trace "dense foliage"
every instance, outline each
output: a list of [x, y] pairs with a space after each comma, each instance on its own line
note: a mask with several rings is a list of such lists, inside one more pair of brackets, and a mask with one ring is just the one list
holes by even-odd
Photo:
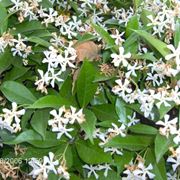
[[0, 176], [4, 179], [64, 179], [81, 180], [79, 179], [140, 180], [152, 179], [159, 180], [171, 180], [180, 178], [180, 114], [179, 110], [180, 98], [180, 2], [176, 0], [140, 0], [128, 1], [116, 0], [112, 1], [104, 0], [6, 0], [0, 0], [0, 7], [0, 139]]

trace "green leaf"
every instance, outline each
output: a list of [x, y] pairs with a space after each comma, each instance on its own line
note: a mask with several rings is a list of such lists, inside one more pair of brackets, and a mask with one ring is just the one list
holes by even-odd
[[139, 26], [138, 19], [138, 17], [139, 16], [135, 15], [131, 17], [128, 22], [126, 28], [126, 37], [129, 37], [133, 32], [133, 30], [138, 30]]
[[42, 137], [44, 141], [46, 136], [46, 131], [49, 118], [49, 111], [48, 109], [44, 109], [42, 110], [37, 110], [34, 114], [31, 120], [31, 125], [36, 132], [39, 133]]
[[142, 124], [137, 124], [135, 125], [130, 127], [127, 129], [134, 133], [139, 134], [155, 135], [156, 135], [158, 131], [156, 128], [146, 125]]
[[77, 95], [79, 103], [81, 107], [86, 107], [93, 97], [97, 89], [97, 83], [93, 83], [94, 77], [95, 79], [95, 74], [96, 72], [94, 66], [88, 61], [84, 61], [79, 74], [77, 81]]
[[8, 145], [19, 144], [25, 142], [26, 142], [33, 145], [34, 146], [40, 148], [48, 148], [57, 146], [65, 142], [66, 141], [61, 140], [57, 140], [55, 134], [51, 132], [47, 132], [46, 135], [46, 136], [45, 140], [42, 140], [42, 138], [40, 134], [39, 135], [36, 131], [29, 129], [31, 130], [27, 130], [21, 133], [15, 138], [13, 140], [2, 142], [5, 144], [10, 144]]
[[145, 54], [136, 54], [132, 55], [132, 58], [137, 59], [141, 59], [148, 60], [152, 62], [157, 61], [157, 57], [156, 59], [153, 55], [153, 53], [147, 53]]
[[31, 141], [36, 140], [42, 140], [42, 138], [39, 134], [32, 130], [28, 130], [26, 131], [25, 131], [21, 133], [14, 139], [13, 140], [4, 142], [4, 144], [19, 144], [19, 143]]
[[13, 58], [11, 53], [10, 50], [6, 49], [5, 52], [1, 53], [0, 54], [0, 74], [6, 70], [7, 70], [7, 69], [11, 64]]
[[93, 112], [89, 110], [85, 109], [84, 108], [83, 112], [85, 115], [85, 122], [84, 122], [81, 124], [80, 125], [81, 127], [85, 132], [87, 136], [93, 144], [93, 134], [96, 128], [95, 126], [96, 124], [97, 119]]
[[111, 155], [104, 152], [102, 148], [98, 147], [98, 145], [96, 145], [88, 144], [87, 142], [80, 140], [76, 142], [76, 146], [79, 157], [86, 163], [91, 164], [109, 163], [112, 161], [111, 156]]
[[123, 137], [117, 136], [109, 140], [109, 142], [105, 144], [105, 147], [113, 147], [122, 148], [132, 151], [136, 151], [144, 149], [144, 148], [150, 146], [153, 140], [153, 138], [152, 137], [146, 136], [129, 135], [125, 136], [127, 137]]
[[176, 23], [174, 37], [174, 44], [176, 48], [177, 48], [180, 42], [180, 20], [177, 20]]
[[26, 21], [22, 23], [20, 23], [15, 26], [15, 30], [11, 30], [11, 34], [16, 35], [19, 33], [27, 35], [31, 35], [34, 32], [38, 31], [38, 32], [42, 30], [45, 31], [46, 27], [43, 25], [42, 24], [40, 21], [34, 20], [32, 21]]
[[1, 92], [2, 92], [7, 99], [12, 102], [16, 102], [18, 104], [31, 104], [35, 102], [36, 100], [36, 98], [24, 85], [14, 81], [5, 81], [0, 87]]
[[60, 96], [52, 95], [49, 95], [45, 96], [39, 99], [30, 106], [28, 108], [32, 109], [36, 109], [49, 108], [47, 107], [52, 108], [58, 108], [64, 105], [70, 106], [71, 105], [72, 105], [70, 101]]
[[48, 47], [52, 45], [47, 41], [44, 40], [44, 39], [37, 37], [31, 36], [33, 37], [29, 37], [28, 40], [28, 41], [38, 44], [36, 45], [40, 45], [48, 48]]
[[22, 65], [22, 67], [16, 66], [18, 67], [13, 67], [12, 70], [7, 73], [6, 74], [5, 78], [4, 79], [5, 81], [10, 80], [15, 80], [23, 76], [30, 68], [23, 67]]
[[119, 121], [122, 123], [126, 123], [127, 119], [126, 118], [126, 110], [125, 103], [121, 100], [118, 98], [117, 98], [115, 106], [116, 110], [116, 114], [117, 113], [119, 117]]
[[155, 174], [155, 176], [154, 180], [167, 180], [165, 165], [165, 162], [163, 158], [159, 161], [159, 163], [156, 162], [154, 151], [153, 151], [149, 148], [148, 150], [147, 148], [146, 158], [145, 156], [146, 162], [147, 165], [152, 164], [153, 168], [153, 170], [151, 172]]
[[166, 137], [161, 135], [158, 133], [155, 139], [155, 153], [156, 161], [159, 162], [160, 160], [167, 151], [168, 151], [169, 147], [173, 145], [173, 138], [172, 136], [167, 138]]
[[25, 114], [22, 116], [21, 121], [21, 127], [22, 131], [28, 130], [27, 129], [30, 125], [29, 126], [29, 121], [31, 118], [34, 111], [32, 110], [26, 110]]
[[46, 136], [45, 140], [41, 140], [37, 139], [27, 141], [28, 143], [38, 148], [46, 148], [55, 147], [61, 145], [65, 143], [68, 143], [64, 140], [57, 140], [56, 135], [55, 133], [49, 132], [47, 130], [46, 135]]
[[12, 0], [1, 0], [0, 3], [2, 6], [7, 7], [13, 4], [11, 1]]
[[2, 36], [3, 32], [5, 32], [6, 31], [8, 23], [8, 17], [6, 8], [1, 4], [1, 1], [0, 4], [0, 33]]
[[138, 51], [138, 35], [136, 33], [132, 33], [126, 40], [124, 43], [124, 47], [126, 51], [127, 52], [131, 52], [132, 54], [136, 54]]
[[135, 30], [133, 31], [139, 35], [139, 36], [143, 38], [158, 51], [159, 51], [160, 54], [164, 56], [164, 57], [170, 53], [170, 51], [167, 47], [167, 44], [166, 44], [158, 39], [154, 38], [152, 35], [145, 31], [141, 30]]
[[39, 3], [41, 4], [43, 8], [53, 8], [53, 4], [49, 1], [51, 0], [43, 0]]
[[115, 41], [105, 29], [104, 31], [104, 28], [96, 24], [92, 23], [91, 24], [92, 26], [95, 30], [101, 37], [105, 42], [107, 44], [107, 48], [105, 49], [112, 48], [116, 51], [115, 47], [114, 49], [115, 43]]
[[92, 107], [92, 110], [95, 114], [98, 119], [98, 120], [103, 121], [110, 120], [108, 121], [112, 120], [117, 121], [118, 119], [118, 117], [116, 113], [114, 105], [110, 104], [103, 104], [101, 105], [96, 105]]
[[78, 37], [77, 35], [78, 40], [76, 44], [74, 45], [76, 46], [78, 44], [88, 41], [96, 39], [96, 38], [93, 34], [87, 33], [83, 34], [85, 35], [81, 35], [81, 33]]

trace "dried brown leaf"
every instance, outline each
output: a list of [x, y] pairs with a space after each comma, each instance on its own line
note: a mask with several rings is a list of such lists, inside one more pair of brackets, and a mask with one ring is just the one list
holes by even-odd
[[99, 56], [100, 47], [92, 41], [85, 41], [87, 42], [80, 43], [75, 46], [76, 51], [77, 55], [77, 63], [81, 62], [86, 58], [90, 60], [96, 60]]

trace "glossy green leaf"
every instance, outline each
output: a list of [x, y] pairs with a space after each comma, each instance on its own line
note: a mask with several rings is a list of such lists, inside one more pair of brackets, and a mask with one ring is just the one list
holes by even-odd
[[1, 1], [0, 4], [0, 33], [2, 36], [3, 32], [5, 32], [6, 31], [8, 23], [8, 17], [6, 8], [1, 4]]
[[28, 108], [36, 109], [47, 108], [58, 108], [64, 105], [65, 105], [69, 106], [72, 105], [70, 101], [69, 100], [64, 98], [60, 96], [50, 95], [46, 95], [48, 96], [45, 96], [39, 99], [30, 106]]
[[113, 147], [122, 148], [132, 151], [136, 151], [144, 149], [146, 147], [150, 146], [152, 144], [153, 140], [153, 138], [148, 136], [142, 136], [132, 135], [128, 135], [125, 137], [117, 136], [113, 138], [110, 140], [109, 141], [109, 142], [104, 145], [107, 147]]
[[172, 136], [167, 138], [168, 137], [163, 136], [158, 133], [155, 139], [155, 152], [156, 160], [158, 163], [163, 156], [173, 144], [173, 140]]
[[102, 121], [111, 120], [117, 121], [118, 119], [118, 117], [116, 113], [114, 105], [110, 104], [103, 104], [101, 105], [96, 105], [92, 107], [92, 110], [95, 114], [98, 119], [98, 120]]
[[85, 115], [85, 121], [81, 124], [80, 125], [81, 127], [85, 132], [88, 138], [89, 138], [92, 143], [93, 143], [93, 135], [96, 128], [95, 126], [96, 124], [97, 119], [93, 112], [87, 109], [86, 108], [83, 112]]
[[40, 134], [35, 131], [30, 129], [31, 130], [27, 130], [19, 134], [17, 137], [10, 141], [6, 141], [2, 143], [6, 144], [10, 144], [8, 145], [13, 144], [11, 145], [15, 144], [19, 144], [25, 142], [26, 142], [36, 147], [41, 148], [48, 148], [57, 146], [65, 142], [66, 141], [61, 140], [57, 140], [56, 137], [57, 136], [53, 133], [49, 132], [46, 133], [46, 137], [45, 140], [43, 140]]
[[43, 39], [38, 37], [32, 36], [28, 38], [28, 41], [35, 43], [38, 45], [40, 45], [48, 48], [49, 47], [52, 45], [47, 41], [46, 41]]
[[13, 67], [12, 70], [7, 73], [6, 72], [6, 77], [4, 79], [5, 81], [10, 80], [15, 80], [23, 76], [30, 68], [25, 67], [21, 67], [17, 66], [18, 67]]
[[24, 86], [24, 85], [14, 81], [5, 81], [0, 87], [1, 92], [2, 92], [7, 99], [12, 102], [16, 102], [18, 104], [31, 104], [35, 102], [36, 101], [36, 97], [30, 92], [32, 91], [28, 91], [30, 90]]
[[158, 130], [155, 128], [148, 125], [141, 124], [137, 124], [133, 126], [131, 126], [127, 129], [134, 133], [140, 134], [155, 135], [157, 134]]
[[76, 146], [77, 150], [78, 153], [80, 158], [86, 163], [91, 164], [110, 163], [112, 161], [111, 156], [111, 155], [104, 152], [102, 148], [101, 148], [96, 145], [89, 144], [84, 141], [80, 141], [80, 140], [76, 142]]
[[44, 140], [46, 136], [46, 131], [49, 118], [50, 114], [49, 116], [49, 110], [47, 109], [43, 109], [41, 110], [37, 110], [33, 115], [31, 121], [31, 125], [35, 131], [41, 135], [43, 139]]
[[167, 44], [166, 44], [160, 40], [158, 39], [157, 39], [147, 32], [142, 30], [134, 30], [134, 32], [138, 34], [138, 35], [144, 39], [158, 51], [159, 51], [160, 54], [165, 57], [167, 55], [171, 52], [170, 51], [167, 47]]
[[0, 74], [6, 70], [7, 70], [7, 69], [11, 64], [13, 58], [11, 54], [10, 50], [6, 49], [5, 52], [1, 53], [0, 54]]
[[138, 30], [139, 26], [138, 17], [139, 16], [135, 15], [131, 17], [128, 22], [126, 28], [126, 37], [128, 37], [133, 33], [133, 29], [136, 30]]
[[117, 113], [119, 117], [119, 121], [122, 123], [126, 123], [127, 119], [126, 118], [126, 110], [125, 103], [121, 100], [118, 98], [117, 98], [115, 106], [116, 110], [116, 114]]
[[92, 63], [88, 61], [84, 61], [79, 74], [78, 76], [77, 83], [77, 95], [79, 103], [81, 107], [86, 107], [93, 97], [97, 89], [97, 83], [93, 83], [93, 79], [94, 81], [96, 71]]
[[10, 141], [4, 142], [6, 144], [18, 144], [24, 142], [26, 142], [36, 140], [40, 140], [41, 142], [42, 138], [39, 134], [32, 130], [27, 130], [21, 133], [14, 139]]

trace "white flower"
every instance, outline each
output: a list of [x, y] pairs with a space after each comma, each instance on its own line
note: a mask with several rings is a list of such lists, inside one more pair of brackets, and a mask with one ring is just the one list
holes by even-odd
[[139, 178], [139, 176], [134, 174], [134, 172], [128, 169], [124, 171], [123, 170], [123, 174], [128, 175], [126, 177], [122, 177], [122, 180], [142, 180], [140, 176]]
[[145, 163], [139, 162], [138, 165], [138, 169], [134, 170], [133, 172], [135, 176], [140, 176], [142, 180], [146, 180], [148, 176], [151, 180], [152, 179], [156, 176], [154, 174], [149, 171], [153, 170], [153, 167], [150, 163], [146, 168], [144, 164]]
[[128, 78], [131, 76], [132, 73], [132, 76], [137, 77], [137, 75], [135, 71], [136, 70], [140, 69], [142, 66], [138, 66], [138, 65], [136, 62], [133, 66], [129, 64], [128, 64], [127, 68], [128, 72], [127, 71], [125, 75], [127, 79]]
[[45, 156], [43, 158], [43, 163], [41, 163], [38, 159], [34, 158], [31, 158], [31, 161], [29, 161], [29, 164], [33, 169], [29, 175], [32, 175], [33, 178], [35, 178], [39, 175], [41, 174], [43, 175], [43, 179], [47, 179], [48, 178], [48, 174], [51, 170], [52, 171], [56, 174], [57, 174], [57, 172], [55, 168], [55, 165], [56, 167], [59, 163], [58, 160], [54, 161], [53, 162], [54, 154], [51, 152], [49, 152], [49, 157]]
[[67, 125], [64, 125], [60, 122], [58, 122], [57, 125], [58, 126], [52, 127], [52, 132], [57, 132], [57, 139], [60, 139], [62, 136], [63, 135], [67, 136], [68, 138], [72, 139], [72, 136], [68, 133], [74, 130], [73, 128], [66, 128]]
[[74, 37], [78, 34], [75, 32], [74, 31], [75, 26], [72, 24], [66, 25], [66, 24], [60, 28], [60, 32], [63, 33], [61, 34], [67, 36], [68, 39], [72, 39], [72, 37]]
[[168, 162], [172, 163], [172, 167], [174, 172], [176, 171], [177, 167], [179, 167], [180, 163], [180, 155], [176, 156], [178, 157], [174, 157], [172, 156], [168, 157], [167, 162]]
[[55, 84], [55, 81], [61, 82], [65, 81], [62, 79], [58, 77], [63, 73], [60, 71], [55, 74], [54, 70], [55, 71], [52, 67], [50, 70], [49, 68], [49, 71], [51, 74], [50, 78], [49, 76], [49, 81], [52, 81], [50, 83], [53, 88], [54, 88]]
[[165, 59], [168, 60], [170, 60], [174, 58], [177, 66], [177, 69], [180, 70], [180, 43], [179, 43], [177, 48], [176, 50], [174, 46], [170, 44], [171, 45], [167, 45], [167, 49], [168, 47], [172, 52], [172, 54], [166, 55]]
[[47, 27], [49, 23], [53, 23], [55, 21], [55, 17], [59, 16], [58, 15], [58, 12], [53, 9], [54, 8], [49, 8], [49, 14], [45, 13], [42, 14], [43, 18], [43, 22]]
[[83, 112], [83, 110], [81, 109], [77, 112], [76, 113], [76, 108], [75, 108], [72, 106], [70, 106], [70, 110], [72, 111], [68, 112], [65, 113], [65, 117], [69, 119], [69, 123], [72, 124], [74, 124], [75, 120], [76, 121], [80, 124], [82, 124], [85, 120]]
[[88, 178], [93, 174], [97, 180], [99, 176], [99, 175], [95, 172], [99, 170], [98, 166], [86, 165], [88, 164], [84, 165], [83, 164], [83, 168], [87, 169], [89, 171], [88, 174]]
[[108, 171], [111, 170], [112, 170], [109, 164], [105, 163], [107, 164], [101, 165], [99, 165], [98, 168], [100, 170], [106, 170], [104, 172], [104, 176], [107, 177], [108, 175]]
[[172, 176], [171, 173], [167, 173], [167, 180], [177, 180], [178, 179], [177, 174], [178, 173], [174, 173]]
[[121, 37], [125, 34], [124, 33], [123, 31], [120, 35], [119, 32], [116, 28], [115, 32], [116, 33], [111, 35], [111, 36], [114, 40], [115, 38], [115, 44], [117, 45], [121, 45], [125, 40]]
[[11, 0], [12, 4], [13, 2], [13, 7], [10, 8], [10, 12], [18, 11], [22, 6], [23, 4], [24, 3], [20, 0]]
[[118, 148], [112, 147], [105, 147], [104, 150], [104, 152], [110, 152], [112, 156], [114, 154], [120, 155], [124, 155], [123, 154]]
[[18, 111], [18, 108], [16, 103], [14, 101], [12, 104], [12, 110], [10, 110], [6, 108], [2, 109], [2, 110], [4, 114], [2, 115], [4, 119], [4, 121], [6, 125], [11, 127], [13, 130], [13, 132], [17, 132], [21, 130], [20, 122], [20, 120], [21, 122], [20, 117], [25, 114], [25, 109], [22, 109]]
[[159, 92], [153, 97], [159, 101], [160, 102], [156, 103], [157, 107], [160, 109], [161, 104], [164, 104], [165, 108], [166, 107], [170, 106], [168, 107], [172, 106], [166, 101], [171, 101], [171, 98], [167, 95], [169, 95], [167, 91], [164, 90]]
[[136, 112], [134, 112], [132, 117], [128, 115], [127, 118], [131, 121], [129, 122], [128, 123], [128, 127], [129, 127], [136, 124], [141, 120], [137, 119], [136, 118]]
[[13, 133], [13, 129], [6, 121], [5, 122], [1, 116], [0, 117], [0, 129], [6, 129], [12, 133]]
[[42, 70], [38, 69], [38, 73], [40, 74], [40, 79], [35, 82], [35, 85], [37, 85], [37, 90], [40, 90], [42, 94], [44, 91], [47, 95], [47, 91], [46, 87], [49, 83], [49, 78], [48, 73], [47, 71], [44, 75], [44, 72]]
[[17, 39], [13, 39], [14, 45], [15, 46], [11, 48], [12, 53], [13, 51], [13, 56], [17, 55], [16, 54], [24, 58], [28, 58], [26, 57], [32, 52], [31, 47], [32, 46], [27, 46], [24, 42], [28, 41], [27, 40], [25, 37], [24, 40], [21, 36], [21, 34], [18, 34], [18, 41]]
[[175, 137], [173, 139], [174, 143], [178, 145], [179, 145], [180, 141], [180, 128], [177, 130], [176, 131], [174, 134], [175, 134]]
[[168, 139], [169, 134], [175, 134], [176, 132], [176, 128], [178, 120], [178, 118], [175, 118], [171, 120], [169, 120], [170, 117], [167, 113], [164, 117], [164, 121], [159, 121], [155, 123], [158, 125], [160, 125], [164, 127], [160, 127], [159, 132], [160, 130], [160, 134], [166, 136]]
[[129, 59], [131, 57], [131, 53], [124, 54], [124, 48], [123, 47], [119, 47], [119, 54], [114, 53], [112, 54], [111, 55], [112, 59], [113, 58], [112, 64], [113, 63], [115, 67], [118, 67], [122, 62], [123, 66], [127, 67], [128, 64], [127, 59]]
[[132, 89], [130, 87], [130, 81], [127, 79], [124, 80], [124, 82], [120, 79], [119, 79], [115, 81], [118, 85], [114, 86], [112, 90], [113, 93], [116, 94], [121, 97], [122, 96], [125, 101], [126, 98], [126, 93], [130, 94], [132, 91]]
[[124, 137], [126, 136], [126, 127], [123, 123], [119, 128], [116, 124], [112, 123], [113, 128], [109, 128], [108, 131], [110, 133], [114, 134], [115, 136], [120, 134], [123, 138]]
[[164, 76], [160, 74], [157, 74], [147, 73], [148, 77], [147, 76], [146, 80], [149, 80], [153, 82], [153, 86], [158, 85], [158, 86], [162, 84], [163, 82], [163, 80]]
[[66, 111], [65, 106], [63, 106], [59, 108], [58, 112], [55, 110], [50, 111], [50, 113], [53, 117], [54, 115], [54, 118], [48, 121], [48, 124], [52, 126], [56, 126], [54, 125], [59, 123], [57, 122], [59, 122], [63, 124], [68, 124], [69, 120], [70, 119], [66, 118], [63, 116]]

